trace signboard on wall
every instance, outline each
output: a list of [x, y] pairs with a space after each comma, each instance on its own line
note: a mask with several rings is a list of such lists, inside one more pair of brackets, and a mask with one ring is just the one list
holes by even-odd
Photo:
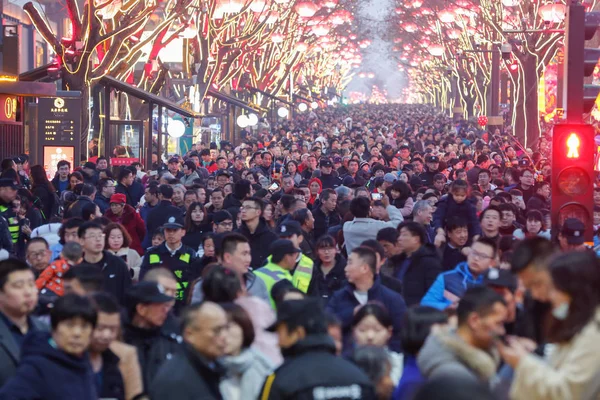
[[0, 122], [16, 122], [16, 117], [18, 104], [16, 96], [4, 95], [0, 95]]
[[59, 146], [74, 145], [79, 139], [80, 126], [81, 120], [81, 101], [79, 98], [58, 97], [54, 98], [40, 98], [38, 108], [38, 131], [41, 136], [41, 145], [55, 145]]

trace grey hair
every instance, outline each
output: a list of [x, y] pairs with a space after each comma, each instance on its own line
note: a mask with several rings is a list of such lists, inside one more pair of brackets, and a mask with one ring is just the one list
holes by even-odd
[[340, 186], [334, 189], [336, 192], [338, 196], [338, 203], [339, 203], [347, 199], [351, 192], [351, 189], [345, 186]]
[[431, 207], [430, 203], [426, 200], [421, 200], [417, 202], [416, 202], [413, 207], [413, 217], [417, 215], [418, 215], [418, 213], [424, 210], [428, 207]]

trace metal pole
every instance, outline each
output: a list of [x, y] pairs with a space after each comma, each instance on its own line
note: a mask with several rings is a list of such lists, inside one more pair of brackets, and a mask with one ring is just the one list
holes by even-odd
[[583, 67], [584, 62], [585, 22], [585, 9], [583, 5], [577, 4], [572, 4], [568, 6], [566, 26], [564, 74], [563, 103], [563, 107], [568, 122], [581, 122], [583, 113], [584, 84]]
[[494, 48], [494, 51], [492, 52], [491, 69], [491, 82], [490, 87], [491, 91], [490, 112], [490, 116], [499, 116], [499, 105], [500, 73], [500, 53], [498, 48]]
[[158, 108], [157, 129], [157, 144], [158, 162], [160, 165], [162, 158], [162, 110], [162, 106], [159, 105]]
[[103, 145], [104, 149], [103, 155], [110, 159], [110, 150], [112, 142], [110, 139], [110, 97], [111, 89], [109, 85], [105, 85], [104, 118], [104, 141]]

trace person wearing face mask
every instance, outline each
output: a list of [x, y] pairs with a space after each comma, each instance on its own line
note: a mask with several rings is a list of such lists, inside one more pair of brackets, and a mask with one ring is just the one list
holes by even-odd
[[504, 324], [507, 317], [507, 308], [504, 300], [500, 294], [485, 286], [476, 286], [468, 289], [458, 304], [457, 311], [458, 325], [456, 329], [440, 329], [431, 333], [417, 356], [417, 364], [423, 376], [429, 380], [443, 378], [462, 379], [469, 382], [487, 384], [497, 371], [497, 362], [491, 352], [497, 339], [505, 334]]
[[[556, 346], [547, 360], [530, 353], [516, 338], [509, 338], [507, 344], [498, 342], [497, 347], [504, 361], [513, 368], [515, 372], [509, 397], [516, 399], [540, 400], [579, 399], [597, 398], [597, 376], [600, 366], [600, 352], [595, 351], [600, 340], [600, 272], [600, 263], [593, 253], [587, 252], [570, 252], [561, 254], [550, 262], [549, 269], [553, 287], [549, 294], [552, 317], [548, 331], [548, 340]], [[591, 389], [596, 392], [596, 396], [591, 396], [585, 392]]]

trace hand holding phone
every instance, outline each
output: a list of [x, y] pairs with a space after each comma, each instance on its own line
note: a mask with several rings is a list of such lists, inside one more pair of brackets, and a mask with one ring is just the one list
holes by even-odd
[[373, 193], [372, 192], [371, 197], [373, 201], [378, 201], [382, 199], [382, 194], [380, 193]]

